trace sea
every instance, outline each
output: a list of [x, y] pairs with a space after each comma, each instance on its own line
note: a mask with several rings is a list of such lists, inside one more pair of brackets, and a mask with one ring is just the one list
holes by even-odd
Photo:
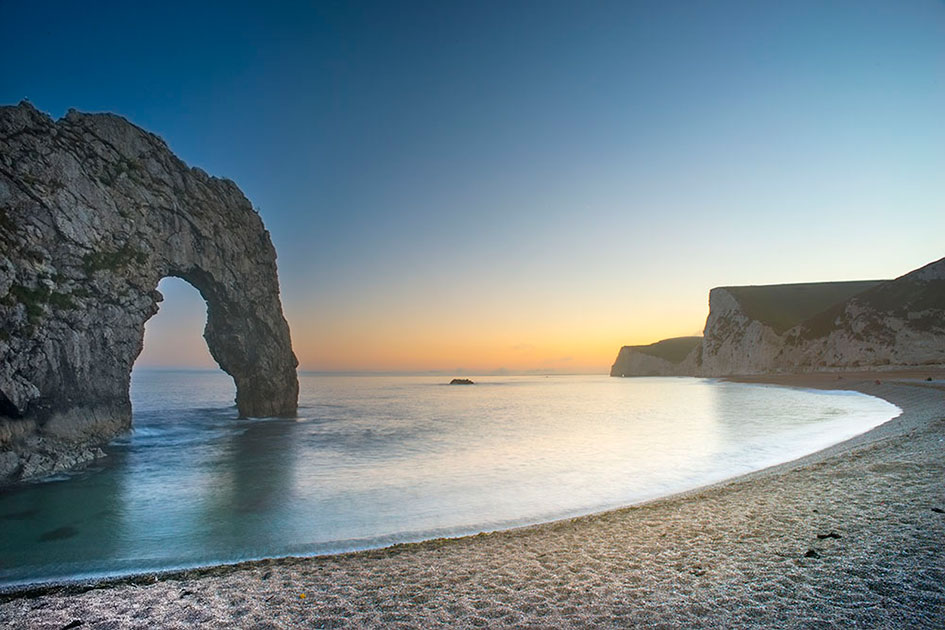
[[449, 385], [449, 377], [301, 374], [298, 417], [240, 419], [235, 406], [233, 381], [221, 371], [136, 370], [132, 373], [133, 430], [106, 446], [107, 457], [81, 471], [0, 491], [0, 588], [204, 566], [259, 558], [329, 554], [516, 527], [593, 513], [681, 492], [801, 457], [869, 430], [901, 412], [886, 401], [855, 392], [812, 390], [694, 378], [612, 378], [605, 376], [473, 376], [474, 385]]

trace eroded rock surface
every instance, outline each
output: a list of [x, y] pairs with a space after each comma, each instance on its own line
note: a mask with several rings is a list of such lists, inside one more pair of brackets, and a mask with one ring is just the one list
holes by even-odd
[[163, 277], [178, 276], [195, 286], [207, 302], [208, 318], [204, 335], [213, 358], [236, 381], [238, 410], [244, 416], [294, 415], [297, 406], [298, 384], [288, 327], [281, 309], [275, 250], [258, 214], [234, 183], [186, 166], [159, 138], [114, 115], [71, 112], [57, 122], [25, 102], [17, 106], [0, 108], [0, 479], [26, 478], [65, 469], [98, 456], [97, 446], [131, 426], [130, 371], [143, 346], [144, 323], [156, 313], [162, 297], [155, 287]]

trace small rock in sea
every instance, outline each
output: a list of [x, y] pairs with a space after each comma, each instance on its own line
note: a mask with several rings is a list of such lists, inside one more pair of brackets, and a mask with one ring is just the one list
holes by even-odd
[[805, 554], [806, 559], [807, 558], [819, 558], [820, 554], [814, 549], [809, 549]]
[[929, 382], [931, 382], [933, 380], [931, 376], [930, 376], [925, 379], [925, 380]]
[[464, 378], [453, 378], [450, 383], [452, 385], [471, 385], [475, 383], [472, 380]]
[[831, 532], [826, 534], [817, 534], [817, 538], [821, 540], [828, 539], [828, 538], [839, 539], [841, 538], [841, 535], [835, 532]]
[[945, 513], [945, 509], [944, 511], [942, 508], [935, 507], [933, 507], [930, 509], [934, 512], [942, 514]]

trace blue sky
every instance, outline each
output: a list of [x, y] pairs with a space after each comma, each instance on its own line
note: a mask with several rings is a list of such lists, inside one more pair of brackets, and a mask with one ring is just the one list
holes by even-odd
[[[620, 345], [696, 332], [704, 322], [707, 290], [716, 285], [892, 277], [945, 255], [945, 4], [938, 2], [641, 2], [199, 3], [5, 3], [0, 45], [6, 63], [0, 83], [0, 103], [28, 99], [57, 118], [69, 108], [115, 112], [162, 136], [184, 161], [235, 181], [260, 210], [279, 253], [284, 304], [303, 369], [480, 369], [605, 370]], [[200, 343], [171, 343], [199, 337], [203, 314], [197, 294], [182, 284], [164, 283], [165, 307], [150, 326], [144, 363], [198, 365], [210, 361]]]

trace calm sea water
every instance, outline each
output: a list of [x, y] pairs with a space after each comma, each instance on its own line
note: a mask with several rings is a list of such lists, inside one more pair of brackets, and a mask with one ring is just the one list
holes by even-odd
[[346, 377], [302, 375], [299, 418], [237, 420], [232, 381], [220, 372], [136, 371], [133, 376], [134, 432], [109, 445], [107, 460], [81, 473], [0, 493], [0, 585], [184, 567], [272, 556], [315, 554], [382, 546], [396, 542], [473, 533], [589, 513], [689, 489], [801, 456], [865, 431], [898, 414], [897, 407], [858, 393], [812, 391], [684, 378], [615, 379], [603, 376], [481, 377], [475, 386], [448, 386], [442, 377]]

